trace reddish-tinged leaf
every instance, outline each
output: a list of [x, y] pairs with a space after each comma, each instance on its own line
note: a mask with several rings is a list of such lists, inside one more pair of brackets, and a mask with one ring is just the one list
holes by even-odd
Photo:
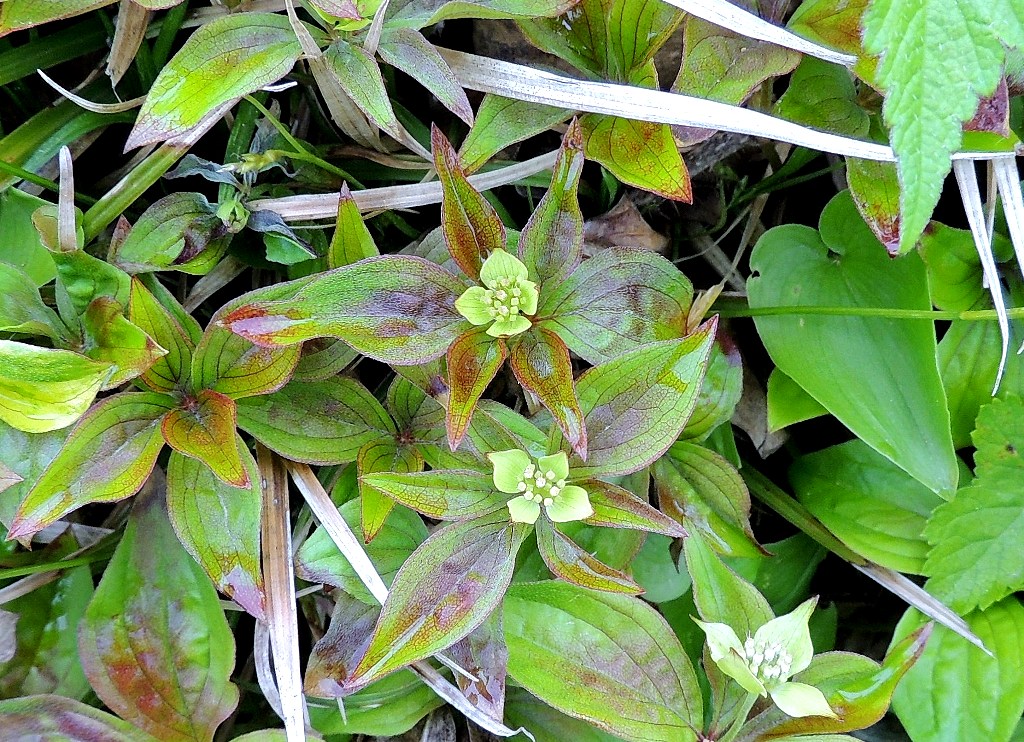
[[336, 226], [328, 252], [328, 267], [336, 268], [354, 263], [365, 258], [378, 256], [379, 252], [357, 206], [347, 183], [343, 183], [339, 195], [339, 203], [336, 222]]
[[135, 274], [144, 272], [170, 269], [203, 275], [209, 271], [227, 248], [227, 228], [205, 196], [198, 193], [175, 192], [157, 201], [145, 211], [123, 241], [111, 245], [111, 261], [127, 272]]
[[[466, 286], [444, 269], [429, 261], [409, 256], [383, 256], [369, 259], [308, 278], [274, 286], [272, 293], [261, 289], [242, 298], [248, 301], [219, 319], [223, 326], [255, 343], [269, 347], [293, 344], [318, 337], [339, 337], [365, 355], [394, 365], [412, 365], [425, 363], [442, 355], [457, 335], [470, 326], [453, 306]], [[274, 301], [287, 291], [295, 291], [291, 298]]]
[[97, 297], [89, 305], [81, 320], [85, 340], [84, 354], [95, 360], [112, 364], [116, 369], [103, 386], [103, 390], [112, 389], [140, 375], [168, 352], [144, 331], [124, 317], [122, 305], [110, 297]]
[[9, 530], [8, 538], [23, 538], [31, 535], [75, 509], [90, 503], [117, 501], [135, 494], [149, 477], [164, 442], [159, 423], [174, 402], [169, 397], [153, 393], [126, 393], [109, 397], [94, 405], [75, 427], [59, 452], [23, 500]]
[[206, 572], [218, 590], [234, 600], [257, 619], [264, 618], [265, 599], [260, 559], [260, 531], [261, 497], [256, 462], [240, 437], [235, 434], [235, 442], [238, 453], [249, 479], [250, 485], [243, 489], [228, 485], [215, 477], [209, 467], [197, 460], [175, 452], [171, 454], [167, 472], [167, 503], [168, 515], [180, 542]]
[[3, 463], [0, 461], [0, 492], [1, 492], [23, 481], [23, 478]]
[[487, 334], [484, 328], [476, 328], [456, 338], [448, 350], [447, 357], [450, 391], [447, 409], [446, 425], [449, 445], [453, 451], [457, 449], [467, 431], [475, 408], [480, 398], [499, 370], [508, 356], [506, 343]]
[[577, 120], [570, 123], [554, 166], [551, 185], [525, 226], [519, 238], [519, 256], [541, 289], [546, 284], [555, 285], [569, 275], [578, 265], [582, 256], [583, 234], [583, 217], [579, 206], [577, 192], [580, 174], [584, 163], [581, 128]]
[[356, 600], [344, 593], [338, 593], [329, 629], [315, 645], [310, 656], [304, 681], [305, 692], [312, 696], [322, 698], [340, 698], [348, 694], [337, 679], [348, 677], [367, 647], [371, 633], [380, 616], [380, 606]]
[[898, 255], [900, 236], [900, 214], [899, 205], [900, 191], [896, 167], [894, 163], [877, 162], [847, 157], [847, 178], [851, 194], [858, 211], [876, 237], [893, 256]]
[[445, 106], [468, 125], [472, 126], [474, 121], [473, 112], [465, 92], [455, 75], [434, 47], [418, 31], [408, 28], [392, 28], [384, 30], [377, 51], [385, 62], [408, 74], [425, 87]]
[[575, 391], [570, 358], [568, 348], [556, 334], [543, 328], [534, 328], [515, 339], [511, 351], [511, 366], [517, 379], [523, 387], [534, 393], [551, 413], [567, 441], [583, 460], [587, 458], [587, 434], [583, 422], [583, 415]]
[[238, 425], [266, 446], [290, 460], [323, 465], [344, 463], [356, 460], [361, 448], [372, 442], [393, 439], [396, 432], [394, 424], [382, 406], [364, 386], [352, 378], [338, 376], [319, 382], [291, 382], [279, 391], [266, 395], [247, 398], [238, 402]]
[[[392, 439], [380, 439], [366, 444], [359, 450], [357, 458], [357, 469], [360, 475], [378, 472], [392, 472], [405, 473], [422, 471], [424, 464], [423, 457], [411, 446], [398, 446]], [[377, 535], [394, 507], [395, 501], [361, 480], [359, 486], [361, 506], [361, 525], [364, 539], [367, 544]]]
[[482, 263], [493, 250], [506, 247], [506, 231], [494, 208], [470, 185], [460, 164], [458, 156], [447, 139], [437, 127], [433, 125], [431, 139], [435, 165], [442, 188], [442, 229], [445, 241], [453, 258], [466, 275], [477, 281]]
[[491, 518], [455, 524], [435, 533], [407, 560], [397, 575], [365, 653], [357, 665], [341, 684], [346, 691], [352, 692], [397, 669], [449, 647], [480, 625], [499, 604], [510, 583], [517, 553], [529, 530], [520, 524], [511, 523], [503, 513]]
[[644, 590], [625, 574], [606, 565], [582, 549], [567, 536], [558, 531], [546, 518], [538, 519], [536, 530], [538, 548], [545, 563], [554, 575], [569, 582], [589, 589], [634, 595], [642, 594]]
[[154, 738], [131, 724], [105, 712], [71, 699], [56, 695], [37, 695], [0, 701], [0, 726], [9, 740], [38, 740], [78, 742], [155, 742]]
[[156, 341], [159, 345], [167, 350], [167, 354], [157, 359], [141, 376], [141, 381], [155, 391], [173, 391], [187, 382], [190, 372], [194, 346], [188, 333], [171, 313], [149, 291], [138, 278], [133, 278], [128, 313], [130, 321]]
[[377, 473], [364, 475], [360, 479], [361, 484], [373, 487], [400, 503], [434, 519], [443, 520], [466, 520], [480, 517], [503, 507], [507, 497], [498, 493], [494, 486], [492, 476], [488, 473], [466, 470], [432, 470], [427, 472], [399, 473]]
[[598, 480], [588, 480], [577, 483], [588, 492], [595, 513], [584, 521], [588, 524], [607, 527], [632, 529], [661, 534], [672, 537], [687, 537], [687, 532], [680, 524], [667, 515], [654, 508], [646, 502], [622, 487]]
[[474, 706], [491, 717], [500, 721], [504, 718], [505, 687], [508, 653], [504, 638], [501, 611], [494, 611], [484, 622], [466, 637], [452, 646], [447, 654], [476, 680], [471, 679], [459, 674], [455, 674], [455, 679], [463, 693]]
[[795, 10], [787, 25], [790, 30], [804, 37], [841, 51], [864, 57], [861, 40], [862, 34], [861, 18], [870, 0], [812, 0], [803, 3]]
[[99, 698], [120, 716], [161, 740], [210, 741], [219, 724], [230, 715], [238, 701], [238, 689], [228, 681], [234, 665], [234, 639], [209, 578], [180, 545], [167, 519], [162, 492], [154, 485], [136, 500], [124, 534], [87, 609], [79, 633], [79, 650], [84, 670]]
[[241, 459], [238, 449], [235, 445], [236, 413], [235, 402], [225, 395], [206, 389], [194, 397], [189, 396], [182, 400], [181, 406], [169, 411], [164, 418], [161, 428], [164, 439], [170, 446], [180, 453], [204, 462], [220, 480], [235, 487], [248, 487], [250, 483], [249, 475]]
[[591, 363], [597, 364], [652, 342], [680, 337], [686, 332], [687, 317], [694, 293], [689, 280], [668, 260], [647, 250], [632, 248], [608, 248], [582, 263], [569, 278], [543, 295], [536, 322], [558, 334], [570, 349]]

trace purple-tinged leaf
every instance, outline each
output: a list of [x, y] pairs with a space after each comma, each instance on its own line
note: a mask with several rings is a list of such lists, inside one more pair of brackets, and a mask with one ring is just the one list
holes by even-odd
[[585, 520], [586, 524], [606, 527], [630, 529], [662, 534], [671, 537], [687, 537], [687, 532], [679, 523], [622, 487], [598, 480], [588, 480], [577, 483], [588, 492], [594, 514]]
[[493, 250], [506, 248], [506, 233], [505, 228], [495, 210], [486, 200], [468, 181], [454, 149], [438, 128], [433, 126], [431, 139], [435, 165], [442, 188], [442, 230], [446, 244], [453, 258], [466, 275], [477, 281], [482, 263]]
[[543, 328], [534, 328], [516, 339], [511, 348], [511, 366], [517, 379], [524, 388], [536, 394], [544, 406], [548, 408], [566, 440], [582, 459], [587, 459], [587, 434], [580, 405], [575, 393], [571, 362], [568, 348], [556, 334]]
[[381, 37], [377, 52], [385, 62], [408, 74], [425, 87], [447, 108], [470, 126], [474, 124], [473, 112], [467, 97], [459, 81], [435, 48], [418, 31], [408, 28], [386, 28]]
[[162, 418], [174, 404], [172, 398], [153, 393], [125, 393], [106, 398], [93, 406], [72, 431], [62, 448], [22, 501], [8, 533], [8, 538], [23, 538], [31, 535], [75, 509], [90, 503], [118, 501], [135, 494], [149, 477], [164, 442], [160, 430]]
[[209, 467], [196, 459], [187, 457], [176, 452], [171, 454], [167, 471], [167, 507], [170, 521], [182, 545], [206, 572], [218, 590], [231, 598], [257, 619], [264, 619], [265, 599], [260, 559], [260, 531], [261, 497], [256, 462], [240, 437], [235, 434], [235, 445], [250, 482], [247, 488], [239, 488], [228, 485], [213, 475]]
[[[365, 260], [312, 277], [274, 286], [272, 293], [261, 289], [242, 298], [248, 301], [219, 319], [223, 326], [257, 344], [268, 347], [294, 344], [318, 337], [336, 337], [344, 340], [359, 352], [381, 361], [397, 365], [412, 365], [425, 363], [442, 355], [456, 336], [470, 326], [453, 306], [466, 286], [444, 269], [423, 259], [407, 256], [385, 256]], [[287, 291], [295, 291], [288, 299], [274, 301]], [[269, 300], [261, 300], [269, 292]]]
[[206, 389], [194, 397], [190, 396], [184, 398], [180, 406], [169, 411], [162, 421], [161, 430], [164, 439], [175, 451], [205, 463], [219, 479], [231, 486], [242, 488], [250, 486], [249, 475], [235, 444], [236, 416], [235, 402], [225, 395]]
[[583, 234], [583, 219], [578, 200], [577, 189], [584, 161], [581, 130], [577, 120], [570, 123], [554, 166], [551, 185], [525, 226], [519, 238], [519, 256], [542, 292], [545, 285], [556, 285], [574, 271], [582, 258]]
[[368, 604], [341, 593], [336, 596], [336, 602], [328, 630], [312, 649], [304, 681], [305, 692], [312, 696], [320, 698], [340, 698], [348, 694], [339, 681], [349, 676], [366, 650], [373, 629], [379, 618], [382, 609], [376, 604]]
[[366, 651], [357, 665], [340, 683], [345, 691], [352, 692], [393, 671], [449, 647], [481, 624], [500, 603], [511, 581], [516, 555], [529, 529], [508, 520], [504, 513], [491, 518], [454, 524], [435, 533], [409, 557], [396, 577]]
[[[414, 446], [398, 446], [392, 439], [379, 439], [365, 444], [359, 450], [356, 461], [358, 471], [360, 475], [378, 472], [391, 472], [406, 473], [423, 471], [424, 460]], [[364, 541], [369, 544], [382, 528], [395, 505], [395, 501], [371, 486], [360, 481], [359, 488], [361, 507], [361, 525]]]
[[128, 313], [129, 320], [166, 350], [167, 354], [155, 360], [153, 364], [142, 373], [140, 380], [153, 391], [172, 392], [185, 384], [189, 377], [194, 346], [188, 333], [171, 313], [148, 290], [138, 279], [133, 278]]
[[456, 673], [455, 679], [466, 698], [480, 711], [499, 721], [503, 719], [508, 652], [505, 643], [501, 611], [495, 611], [474, 631], [451, 647], [448, 654], [460, 666], [476, 679], [471, 679]]
[[487, 94], [478, 107], [475, 123], [460, 148], [460, 161], [466, 173], [474, 172], [484, 165], [492, 156], [511, 145], [548, 130], [566, 120], [573, 114], [569, 110]]
[[358, 208], [347, 183], [344, 183], [340, 189], [336, 226], [327, 255], [329, 268], [337, 268], [354, 263], [365, 258], [378, 256], [379, 252]]
[[886, 248], [890, 255], [895, 256], [899, 253], [900, 231], [900, 190], [896, 165], [892, 163], [879, 162], [847, 157], [847, 178], [851, 195], [859, 213], [876, 237]]
[[584, 131], [584, 150], [587, 158], [604, 165], [620, 182], [652, 192], [668, 199], [688, 203], [692, 202], [692, 189], [689, 174], [677, 147], [670, 125], [596, 114], [587, 114], [580, 121]]
[[573, 454], [569, 463], [575, 478], [616, 476], [640, 470], [660, 457], [675, 441], [685, 426], [700, 390], [717, 323], [713, 318], [684, 339], [651, 344], [588, 370], [577, 381], [577, 393], [588, 433], [588, 456], [586, 464]]
[[393, 439], [396, 432], [394, 424], [382, 406], [364, 386], [352, 378], [339, 376], [317, 382], [292, 381], [278, 391], [267, 395], [246, 398], [238, 402], [238, 425], [270, 449], [291, 460], [322, 465], [338, 464], [355, 461], [362, 447], [372, 442]]
[[227, 229], [215, 209], [202, 194], [195, 193], [172, 193], [156, 202], [145, 211], [122, 242], [112, 246], [110, 260], [130, 274], [171, 269], [199, 275], [207, 273], [220, 258], [227, 246]]
[[355, 0], [310, 0], [312, 5], [328, 14], [337, 18], [353, 20], [361, 20], [362, 16]]
[[399, 473], [376, 473], [364, 475], [360, 480], [361, 484], [371, 486], [404, 505], [437, 520], [468, 520], [478, 518], [503, 507], [508, 497], [496, 492], [491, 474], [467, 470], [432, 470], [427, 472]]
[[81, 324], [84, 335], [84, 354], [95, 360], [111, 364], [116, 369], [101, 389], [106, 390], [114, 388], [142, 374], [168, 352], [144, 331], [124, 317], [122, 305], [110, 297], [97, 297], [89, 305], [81, 319]]
[[638, 742], [675, 742], [694, 739], [694, 729], [701, 729], [703, 705], [695, 673], [672, 629], [654, 609], [633, 596], [597, 592], [559, 581], [516, 584], [507, 593], [504, 604], [505, 635], [509, 653], [508, 674], [531, 693], [558, 710], [586, 721], [623, 739]]
[[179, 543], [167, 519], [162, 491], [156, 484], [136, 499], [124, 534], [87, 609], [79, 631], [79, 650], [84, 670], [98, 696], [111, 709], [140, 728], [162, 740], [210, 740], [220, 723], [230, 715], [238, 701], [238, 689], [228, 681], [235, 662], [235, 642], [210, 580]]
[[507, 344], [501, 339], [496, 339], [487, 334], [483, 328], [475, 328], [455, 339], [448, 350], [447, 357], [450, 391], [447, 408], [446, 425], [449, 445], [453, 451], [457, 449], [468, 429], [475, 408], [480, 398], [499, 370], [508, 356]]
[[155, 742], [155, 738], [122, 719], [72, 699], [56, 695], [36, 695], [0, 701], [0, 726], [11, 740], [66, 740], [70, 742]]
[[569, 348], [591, 363], [597, 364], [648, 343], [683, 336], [693, 295], [691, 283], [671, 262], [646, 250], [631, 248], [610, 248], [583, 262], [567, 280], [543, 295], [535, 321], [559, 335]]
[[642, 594], [644, 590], [625, 574], [608, 566], [581, 548], [546, 519], [538, 519], [536, 529], [538, 549], [546, 565], [555, 576], [573, 584], [593, 590], [634, 595]]
[[23, 481], [23, 478], [2, 462], [0, 462], [0, 493], [11, 487]]

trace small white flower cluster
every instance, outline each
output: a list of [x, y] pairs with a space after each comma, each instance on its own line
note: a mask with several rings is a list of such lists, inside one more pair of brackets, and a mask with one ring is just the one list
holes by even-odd
[[503, 278], [494, 282], [495, 288], [487, 288], [484, 293], [484, 301], [492, 318], [502, 320], [520, 315], [522, 290], [517, 279], [511, 278]]
[[776, 643], [757, 642], [749, 636], [743, 646], [744, 659], [747, 663], [752, 674], [762, 681], [769, 681], [788, 678], [792, 665], [792, 658], [785, 648]]
[[525, 469], [517, 487], [525, 499], [546, 505], [551, 505], [566, 485], [565, 479], [556, 479], [553, 471], [540, 472], [535, 465], [531, 463]]

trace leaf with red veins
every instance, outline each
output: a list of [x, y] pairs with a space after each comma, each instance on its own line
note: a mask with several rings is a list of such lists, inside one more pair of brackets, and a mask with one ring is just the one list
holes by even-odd
[[683, 538], [689, 534], [677, 521], [653, 507], [622, 487], [598, 480], [586, 480], [579, 483], [588, 493], [594, 514], [583, 521], [590, 525], [638, 530]]
[[481, 328], [463, 334], [453, 342], [447, 353], [450, 392], [446, 422], [449, 445], [453, 451], [457, 449], [468, 429], [475, 408], [480, 398], [501, 367], [508, 355], [506, 343], [500, 339], [494, 339]]
[[220, 480], [235, 487], [249, 487], [250, 479], [235, 443], [236, 417], [237, 412], [234, 401], [225, 395], [209, 390], [202, 390], [198, 395], [184, 399], [181, 406], [169, 411], [165, 416], [161, 426], [164, 439], [172, 448], [184, 455], [204, 462]]
[[545, 563], [554, 575], [569, 582], [589, 589], [633, 595], [640, 595], [644, 590], [625, 574], [605, 564], [581, 548], [546, 519], [542, 518], [537, 521], [536, 529], [538, 549]]

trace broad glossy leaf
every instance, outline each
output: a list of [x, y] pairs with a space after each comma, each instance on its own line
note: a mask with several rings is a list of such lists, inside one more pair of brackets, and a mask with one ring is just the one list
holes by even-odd
[[103, 386], [103, 390], [112, 389], [142, 374], [168, 352], [144, 331], [126, 318], [121, 304], [109, 297], [97, 297], [90, 304], [81, 320], [84, 337], [84, 354], [97, 361], [110, 364], [115, 370]]
[[442, 188], [442, 233], [452, 257], [465, 274], [474, 280], [478, 280], [482, 263], [493, 250], [506, 248], [506, 231], [497, 213], [487, 201], [468, 181], [454, 149], [440, 130], [434, 125], [431, 138], [434, 162]]
[[151, 742], [155, 739], [133, 725], [112, 715], [80, 702], [57, 695], [37, 695], [0, 701], [0, 724], [11, 739], [26, 740], [32, 739], [75, 742], [84, 742], [88, 740], [102, 740], [106, 742]]
[[[926, 266], [930, 296], [934, 305], [940, 309], [949, 310], [967, 310], [979, 305], [986, 298], [987, 292], [982, 280], [983, 270], [970, 231], [954, 228], [932, 221], [922, 238], [920, 252]], [[992, 245], [994, 254], [1001, 256], [1007, 245], [996, 232]]]
[[388, 92], [376, 61], [358, 45], [339, 39], [326, 49], [323, 56], [331, 73], [336, 77], [342, 88], [367, 118], [390, 135], [397, 138], [401, 136], [401, 130], [391, 104]]
[[598, 480], [587, 480], [579, 483], [589, 494], [594, 514], [585, 520], [587, 524], [616, 528], [632, 529], [675, 537], [687, 537], [687, 533], [678, 522], [652, 507], [644, 500], [622, 487]]
[[329, 336], [343, 339], [358, 351], [378, 360], [399, 365], [422, 364], [442, 355], [455, 337], [470, 326], [454, 308], [454, 302], [466, 287], [448, 271], [423, 259], [406, 256], [385, 256], [365, 260], [309, 278], [275, 286], [273, 294], [294, 290], [294, 295], [287, 299], [262, 301], [261, 292], [246, 295], [247, 302], [221, 319], [223, 326], [253, 342], [266, 346], [290, 345], [314, 338]]
[[538, 549], [545, 563], [554, 575], [570, 583], [593, 590], [636, 595], [641, 594], [644, 590], [625, 574], [604, 564], [581, 548], [546, 519], [538, 519], [536, 529]]
[[338, 376], [321, 382], [306, 382], [292, 381], [277, 392], [238, 400], [238, 425], [271, 449], [291, 460], [317, 464], [337, 464], [355, 461], [361, 448], [370, 442], [393, 438], [396, 429], [388, 414], [368, 390], [353, 378]]
[[[936, 364], [935, 336], [931, 324], [878, 317], [841, 317], [812, 314], [757, 318], [757, 329], [777, 366], [807, 391], [860, 438], [937, 493], [955, 488], [958, 476], [945, 399]], [[747, 285], [751, 307], [791, 305], [931, 309], [924, 266], [916, 254], [892, 260], [858, 215], [848, 191], [836, 196], [822, 213], [820, 234], [805, 226], [789, 225], [769, 230], [759, 241], [750, 259], [754, 273]], [[885, 406], [886, 415], [878, 416], [863, 400], [872, 399]], [[816, 348], [813, 358], [807, 348]]]
[[688, 203], [692, 202], [692, 189], [688, 172], [675, 142], [671, 127], [667, 125], [599, 114], [588, 114], [580, 119], [584, 134], [584, 150], [587, 158], [603, 164], [620, 182], [655, 193], [665, 198]]
[[481, 18], [490, 19], [513, 18], [530, 18], [546, 16], [555, 16], [566, 11], [574, 5], [575, 0], [411, 0], [402, 4], [389, 23], [399, 26], [420, 28], [449, 19], [462, 18]]
[[682, 562], [682, 556], [673, 549], [673, 540], [658, 534], [650, 534], [645, 539], [643, 545], [631, 563], [631, 572], [635, 580], [644, 590], [644, 599], [649, 602], [660, 604], [673, 601], [679, 598], [691, 589], [692, 582]]
[[626, 740], [641, 742], [678, 742], [697, 739], [693, 730], [702, 728], [702, 700], [694, 670], [667, 623], [652, 608], [634, 597], [596, 592], [561, 582], [515, 584], [506, 595], [504, 615], [506, 640], [509, 652], [509, 674], [531, 693], [558, 710], [583, 719]]
[[[912, 739], [924, 742], [945, 742], [949, 740], [1010, 740], [1024, 710], [1024, 678], [1020, 671], [1020, 659], [1024, 645], [1024, 608], [1017, 597], [1008, 597], [985, 610], [972, 613], [965, 617], [971, 629], [995, 656], [989, 656], [943, 626], [936, 626], [924, 652], [899, 685], [893, 697], [893, 709]], [[909, 610], [896, 627], [893, 642], [897, 642], [924, 624], [925, 620], [917, 611]]]
[[846, 545], [874, 562], [901, 572], [921, 575], [929, 547], [924, 535], [925, 524], [935, 508], [943, 503], [942, 499], [862, 442], [852, 441], [799, 458], [789, 472], [794, 492], [803, 505]]
[[[359, 450], [356, 460], [357, 468], [360, 475], [376, 472], [421, 472], [425, 464], [423, 458], [414, 446], [406, 445], [399, 446], [393, 439], [378, 439], [364, 444]], [[360, 482], [359, 487], [361, 507], [361, 524], [364, 540], [368, 543], [375, 538], [395, 506], [395, 501], [366, 483]]]
[[24, 271], [14, 266], [0, 261], [0, 331], [33, 335], [43, 335], [58, 343], [65, 342], [68, 332], [63, 323], [55, 312], [44, 304], [32, 279]]
[[549, 129], [566, 120], [572, 115], [572, 111], [524, 101], [520, 101], [487, 93], [479, 105], [474, 124], [460, 148], [460, 160], [465, 172], [470, 173], [477, 170], [496, 154], [507, 147]]
[[446, 422], [449, 444], [453, 451], [459, 446], [468, 429], [475, 408], [480, 398], [503, 364], [508, 356], [506, 343], [487, 334], [483, 328], [476, 328], [458, 337], [449, 348], [446, 356], [450, 387]]
[[96, 404], [74, 428], [59, 452], [22, 501], [8, 534], [9, 538], [29, 536], [77, 508], [95, 502], [114, 502], [135, 494], [149, 477], [164, 442], [160, 430], [160, 421], [174, 402], [167, 396], [151, 393], [125, 393], [109, 397]]
[[[379, 602], [369, 592], [323, 527], [315, 529], [298, 550], [295, 558], [296, 574], [309, 582], [322, 583], [339, 588], [349, 595], [367, 605], [378, 606]], [[404, 507], [396, 510], [364, 549], [386, 585], [390, 586], [399, 570], [412, 553], [427, 539], [429, 533], [420, 516]], [[358, 499], [348, 501], [339, 508], [341, 515], [355, 532], [361, 531], [361, 504]]]
[[710, 321], [686, 338], [651, 344], [590, 369], [577, 381], [577, 393], [588, 433], [588, 458], [584, 464], [576, 455], [571, 456], [570, 466], [574, 477], [606, 477], [638, 471], [660, 457], [679, 436], [695, 403], [715, 333], [715, 321]]
[[203, 390], [198, 395], [185, 397], [179, 406], [167, 412], [161, 424], [161, 430], [164, 440], [179, 453], [199, 460], [206, 464], [219, 479], [231, 486], [242, 488], [250, 486], [249, 475], [235, 444], [236, 410], [234, 402], [228, 396], [209, 390]]
[[141, 381], [155, 391], [169, 392], [182, 387], [189, 378], [194, 345], [190, 336], [171, 312], [166, 309], [138, 279], [133, 279], [128, 310], [129, 320], [168, 352], [157, 360], [141, 374]]
[[234, 600], [257, 619], [264, 619], [265, 600], [260, 558], [260, 528], [261, 506], [260, 480], [254, 459], [239, 436], [235, 434], [235, 445], [250, 482], [249, 486], [242, 488], [231, 486], [218, 479], [204, 463], [176, 452], [171, 454], [167, 470], [167, 508], [169, 519], [182, 545], [206, 572], [218, 590]]
[[356, 262], [362, 259], [379, 255], [379, 251], [352, 196], [347, 183], [344, 183], [339, 194], [339, 203], [335, 229], [328, 252], [328, 264], [330, 268], [336, 268]]
[[179, 543], [167, 519], [162, 493], [155, 486], [137, 498], [125, 532], [88, 607], [79, 632], [79, 647], [84, 670], [99, 698], [122, 717], [162, 740], [210, 740], [220, 723], [230, 715], [238, 701], [238, 688], [228, 681], [234, 666], [234, 640], [210, 580]]
[[112, 261], [131, 274], [149, 271], [174, 269], [189, 273], [203, 274], [208, 271], [223, 252], [220, 248], [226, 247], [225, 235], [228, 229], [204, 195], [196, 193], [179, 192], [171, 194], [157, 201], [145, 211], [133, 227], [125, 240], [112, 249]]
[[444, 649], [462, 638], [482, 623], [499, 604], [510, 583], [517, 553], [529, 530], [521, 525], [509, 522], [505, 513], [495, 517], [451, 525], [435, 533], [407, 560], [397, 575], [365, 654], [343, 684], [346, 689], [354, 690], [403, 666]]
[[[8, 243], [1, 261], [22, 271], [29, 276], [35, 286], [43, 286], [56, 276], [56, 268], [48, 250], [44, 247], [31, 219], [33, 213], [48, 202], [16, 188], [7, 188], [0, 193], [0, 230], [7, 237]], [[0, 7], [0, 19], [6, 7]]]
[[652, 467], [661, 508], [675, 518], [689, 531], [700, 531], [725, 554], [736, 556], [755, 556], [761, 553], [750, 526], [750, 496], [741, 476], [727, 460], [710, 449], [692, 443], [680, 441], [674, 444]]
[[64, 350], [38, 347], [22, 343], [0, 339], [0, 419], [13, 427], [30, 432], [44, 432], [65, 427], [73, 423], [88, 409], [96, 394], [115, 370], [109, 362], [93, 360], [84, 355]]
[[0, 37], [11, 32], [78, 15], [113, 3], [116, 0], [5, 0], [0, 11]]
[[440, 102], [468, 125], [473, 126], [473, 112], [467, 97], [457, 78], [437, 51], [418, 31], [410, 28], [389, 28], [385, 27], [378, 48], [378, 53], [384, 61], [411, 76], [430, 91]]
[[455, 674], [455, 680], [465, 696], [476, 708], [497, 721], [503, 721], [506, 683], [508, 653], [505, 642], [501, 611], [496, 610], [476, 629], [449, 649], [449, 656], [476, 679], [471, 679], [459, 674]]
[[402, 504], [432, 518], [440, 520], [466, 520], [480, 517], [503, 507], [508, 497], [497, 493], [490, 473], [465, 470], [433, 470], [425, 472], [399, 473], [372, 473], [361, 476], [361, 484], [371, 486]]
[[777, 431], [794, 424], [817, 418], [828, 414], [827, 410], [792, 379], [776, 367], [770, 374], [766, 388], [768, 431]]
[[185, 133], [197, 126], [205, 115], [222, 105], [276, 81], [290, 71], [302, 50], [286, 16], [267, 13], [245, 13], [224, 16], [201, 26], [159, 73], [140, 111], [134, 128], [126, 143], [126, 149], [162, 141]]
[[556, 333], [570, 349], [591, 363], [598, 364], [651, 342], [681, 337], [686, 331], [686, 321], [693, 295], [692, 285], [678, 269], [664, 258], [645, 250], [632, 248], [608, 248], [582, 263], [569, 278], [542, 296], [535, 323]]

